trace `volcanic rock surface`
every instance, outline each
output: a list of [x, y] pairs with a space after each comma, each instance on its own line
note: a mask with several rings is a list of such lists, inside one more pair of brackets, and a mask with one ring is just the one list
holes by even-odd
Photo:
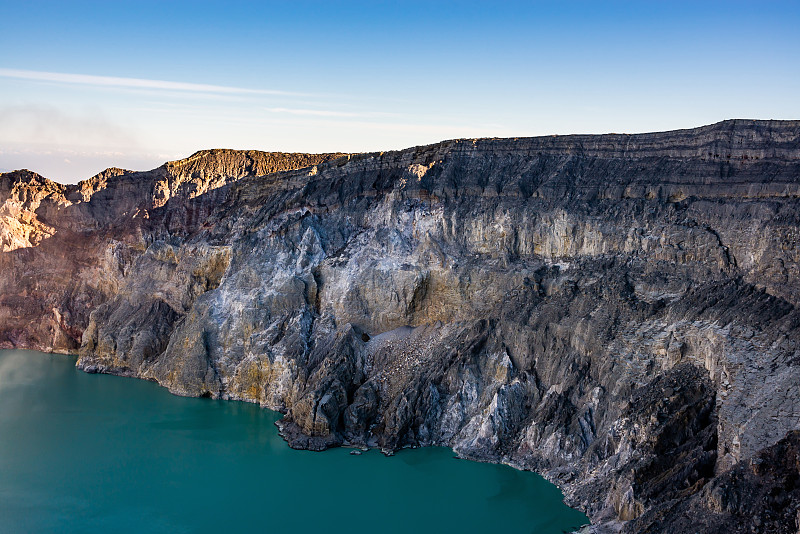
[[694, 129], [660, 133], [459, 140], [387, 153], [312, 155], [212, 150], [142, 173], [112, 169], [74, 186], [57, 184], [26, 170], [0, 174], [0, 346], [78, 353], [80, 369], [152, 379], [177, 394], [252, 401], [283, 412], [282, 433], [293, 447], [316, 449], [339, 445], [379, 447], [388, 453], [402, 447], [445, 445], [467, 458], [505, 463], [544, 474], [563, 489], [568, 503], [587, 512], [597, 532], [798, 532], [800, 402], [800, 122], [736, 120]]

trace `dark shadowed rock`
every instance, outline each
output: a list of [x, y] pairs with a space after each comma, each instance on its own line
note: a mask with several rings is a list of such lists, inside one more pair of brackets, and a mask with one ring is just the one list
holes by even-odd
[[211, 150], [142, 174], [112, 169], [75, 186], [63, 186], [26, 171], [0, 174], [0, 346], [79, 352], [81, 369], [153, 379], [177, 394], [252, 401], [285, 413], [280, 430], [291, 446], [318, 450], [331, 446], [378, 447], [388, 453], [403, 447], [447, 445], [463, 457], [537, 470], [562, 487], [569, 503], [588, 512], [598, 532], [797, 532], [796, 431], [800, 426], [800, 313], [800, 122], [735, 120], [690, 130], [649, 134], [458, 140], [388, 153], [307, 155]]

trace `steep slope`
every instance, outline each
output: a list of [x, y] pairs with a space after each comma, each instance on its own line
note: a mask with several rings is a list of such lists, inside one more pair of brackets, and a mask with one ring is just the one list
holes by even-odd
[[[120, 281], [126, 276], [126, 265], [162, 235], [184, 235], [197, 229], [198, 225], [225, 196], [227, 185], [247, 176], [258, 177], [279, 171], [304, 167], [344, 156], [340, 154], [292, 154], [249, 151], [212, 150], [198, 152], [185, 160], [170, 162], [149, 172], [135, 172], [112, 168], [76, 185], [60, 185], [26, 170], [0, 174], [0, 343], [0, 347], [28, 347], [49, 351], [76, 352], [91, 311], [98, 305], [117, 294]], [[149, 219], [153, 211], [159, 213], [156, 222]]]
[[[286, 413], [281, 429], [291, 446], [316, 449], [342, 444], [376, 446], [388, 451], [407, 446], [447, 444], [467, 458], [508, 463], [543, 473], [563, 487], [569, 503], [586, 510], [599, 528], [632, 532], [675, 532], [671, 512], [682, 508], [709, 532], [720, 532], [761, 505], [745, 500], [731, 508], [704, 494], [743, 495], [765, 481], [757, 469], [743, 478], [729, 475], [800, 427], [798, 358], [800, 122], [734, 120], [696, 129], [652, 134], [461, 140], [381, 154], [303, 156], [209, 151], [143, 174], [114, 170], [75, 186], [61, 186], [24, 171], [0, 176], [0, 200], [5, 200], [3, 231], [12, 235], [0, 256], [0, 344], [79, 352], [84, 370], [136, 376], [157, 381], [177, 394], [249, 400]], [[796, 492], [786, 491], [786, 507], [797, 507]]]

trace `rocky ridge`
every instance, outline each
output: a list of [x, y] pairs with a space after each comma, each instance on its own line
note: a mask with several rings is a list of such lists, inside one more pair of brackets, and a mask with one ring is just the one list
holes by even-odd
[[735, 120], [690, 130], [649, 134], [458, 140], [389, 153], [308, 155], [214, 150], [140, 174], [113, 168], [73, 187], [61, 185], [24, 170], [0, 175], [0, 346], [78, 352], [81, 369], [153, 379], [178, 394], [253, 401], [284, 413], [281, 431], [292, 446], [315, 449], [339, 445], [378, 447], [387, 452], [408, 446], [447, 445], [465, 457], [536, 470], [562, 486], [568, 503], [587, 511], [597, 532], [798, 532], [797, 431], [800, 427], [799, 363], [800, 233], [800, 122]]

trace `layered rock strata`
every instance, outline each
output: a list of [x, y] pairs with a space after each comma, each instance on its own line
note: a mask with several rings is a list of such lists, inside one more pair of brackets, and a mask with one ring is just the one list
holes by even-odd
[[800, 122], [735, 120], [690, 130], [649, 134], [458, 140], [389, 153], [312, 155], [208, 150], [143, 174], [113, 169], [75, 186], [62, 186], [24, 170], [0, 175], [0, 346], [78, 352], [81, 369], [153, 379], [177, 394], [252, 401], [283, 412], [282, 433], [293, 447], [316, 449], [339, 445], [378, 447], [388, 452], [404, 447], [447, 445], [464, 457], [539, 471], [562, 487], [568, 503], [586, 511], [599, 532], [797, 532], [797, 433], [800, 428], [800, 248]]

